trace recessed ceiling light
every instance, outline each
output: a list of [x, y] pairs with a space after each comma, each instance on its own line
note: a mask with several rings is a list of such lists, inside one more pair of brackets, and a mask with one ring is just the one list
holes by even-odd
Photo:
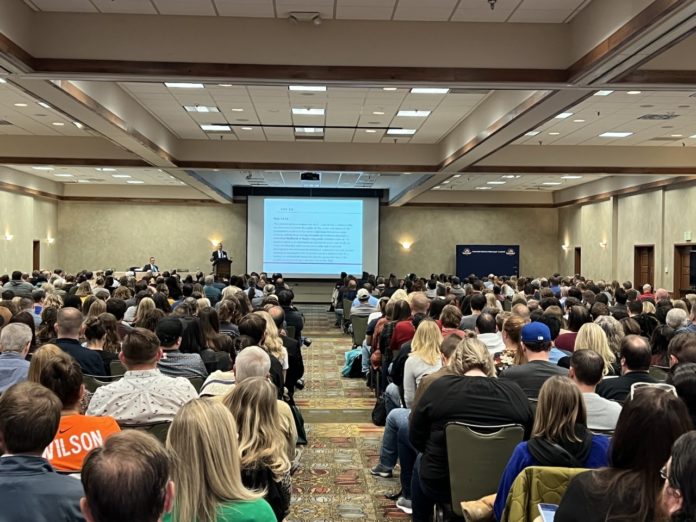
[[48, 104], [44, 102], [38, 102], [38, 106], [39, 105], [42, 107], [47, 109], [51, 109], [51, 106]]
[[413, 129], [392, 128], [387, 130], [387, 134], [392, 135], [411, 135], [415, 134], [416, 130], [414, 129]]
[[607, 132], [600, 134], [599, 137], [608, 138], [624, 138], [632, 135], [634, 133], [632, 132]]
[[79, 183], [90, 183], [90, 181], [85, 179], [80, 179], [76, 181]]
[[551, 186], [561, 185], [563, 183], [561, 182], [543, 182], [542, 185]]
[[681, 134], [672, 134], [669, 136], [676, 138], [681, 138], [684, 136]]
[[323, 132], [323, 128], [319, 127], [295, 127], [295, 132], [298, 133], [303, 133], [312, 134], [321, 133]]
[[474, 188], [477, 190], [491, 190], [492, 188], [493, 187], [483, 186], [482, 186]]
[[144, 184], [144, 181], [138, 180], [127, 180], [126, 183], [131, 184]]
[[395, 87], [385, 87], [384, 86], [383, 91], [395, 91], [398, 89]]
[[124, 179], [131, 178], [131, 176], [126, 174], [113, 174], [112, 177], [118, 179]]
[[1, 78], [0, 79], [0, 84], [5, 84], [8, 82], [5, 79]]
[[502, 178], [509, 179], [516, 179], [522, 177], [519, 175], [503, 175]]
[[461, 176], [461, 174], [457, 174], [452, 177], [456, 178], [460, 178]]
[[441, 183], [445, 184], [449, 184], [450, 182], [450, 180], [446, 180]]
[[611, 90], [601, 90], [594, 93], [594, 96], [607, 96], [613, 93], [615, 91]]
[[164, 85], [169, 88], [193, 89], [203, 89], [204, 85], [201, 83], [177, 82], [165, 82]]
[[324, 92], [327, 90], [326, 86], [296, 86], [292, 85], [288, 87], [290, 91], [295, 91], [316, 92]]
[[242, 108], [232, 108], [231, 111], [234, 112], [242, 112], [245, 110]]
[[382, 111], [373, 111], [372, 114], [375, 115], [383, 115], [386, 114]]
[[218, 108], [214, 106], [193, 105], [195, 106], [184, 106], [184, 108], [187, 112], [208, 113], [213, 112], [211, 113], [216, 113], [220, 112]]
[[368, 133], [376, 133], [377, 131], [373, 129], [366, 129], [365, 132]]
[[55, 173], [57, 174], [53, 174], [57, 177], [71, 178], [74, 177], [73, 174], [65, 173]]
[[556, 119], [565, 119], [573, 115], [575, 113], [569, 112], [564, 112], [555, 116]]
[[696, 139], [696, 134], [694, 135], [689, 136], [690, 139]]
[[218, 86], [223, 87], [232, 87], [232, 84], [218, 84]]
[[448, 88], [430, 88], [420, 87], [418, 88], [413, 88], [409, 91], [413, 94], [445, 94], [449, 93], [450, 89]]
[[430, 115], [432, 111], [426, 110], [401, 110], [397, 112], [397, 116], [406, 117], [426, 117]]
[[486, 183], [490, 185], [502, 185], [507, 183], [504, 181], [490, 181]]
[[292, 108], [292, 114], [297, 115], [309, 115], [322, 116], [325, 114], [325, 110], [322, 108]]
[[573, 122], [578, 123], [582, 123], [586, 121], [587, 120], [581, 119], [574, 119]]
[[635, 91], [627, 91], [627, 94], [630, 95], [637, 95], [641, 94], [641, 91], [637, 91], [633, 90]]
[[565, 175], [560, 177], [562, 178], [560, 179], [580, 179], [584, 177], [580, 175]]
[[253, 127], [245, 127], [247, 126], [243, 127], [242, 126], [242, 130], [248, 131], [253, 130]]
[[75, 121], [73, 121], [73, 125], [79, 129], [83, 129], [84, 127], [84, 126], [81, 122]]
[[437, 185], [439, 186], [435, 186], [434, 189], [435, 190], [437, 190], [441, 188], [441, 186]]
[[114, 172], [118, 169], [114, 168], [108, 167], [99, 167], [94, 170], [96, 170], [102, 172]]
[[63, 126], [66, 125], [62, 122], [53, 122], [52, 125], [57, 126]]
[[207, 132], [230, 132], [231, 130], [230, 125], [214, 124], [200, 124], [201, 129]]
[[17, 107], [26, 107], [29, 105], [26, 103], [14, 103], [14, 106]]
[[45, 166], [32, 166], [33, 171], [34, 170], [41, 171], [53, 171], [54, 169], [53, 167]]
[[558, 132], [549, 132], [548, 134], [551, 136], [557, 136], [561, 134]]
[[541, 133], [539, 132], [541, 131], [530, 131], [525, 134], [525, 136], [531, 136], [529, 137], [535, 136]]

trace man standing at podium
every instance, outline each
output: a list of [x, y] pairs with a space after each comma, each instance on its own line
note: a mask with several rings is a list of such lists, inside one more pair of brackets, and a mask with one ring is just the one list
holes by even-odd
[[230, 260], [230, 259], [227, 253], [223, 248], [223, 243], [218, 243], [217, 250], [213, 251], [210, 261], [215, 265], [222, 260]]

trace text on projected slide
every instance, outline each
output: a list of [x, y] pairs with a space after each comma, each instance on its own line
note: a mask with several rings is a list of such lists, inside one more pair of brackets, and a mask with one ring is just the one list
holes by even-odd
[[319, 200], [267, 199], [264, 203], [264, 237], [263, 270], [267, 272], [292, 273], [296, 274], [311, 273], [333, 275], [341, 271], [362, 272], [363, 246], [363, 202], [359, 200]]

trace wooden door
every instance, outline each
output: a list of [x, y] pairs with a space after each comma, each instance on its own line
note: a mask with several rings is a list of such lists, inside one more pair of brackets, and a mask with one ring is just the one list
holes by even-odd
[[675, 259], [673, 296], [683, 297], [688, 292], [684, 291], [692, 287], [691, 280], [691, 255], [692, 247], [683, 245], [675, 245], [674, 258]]
[[582, 274], [581, 269], [581, 247], [576, 247], [575, 249], [574, 262], [574, 272], [577, 276]]
[[39, 270], [40, 268], [40, 241], [38, 240], [34, 240], [33, 243], [33, 259], [32, 270]]
[[642, 286], [647, 283], [654, 287], [654, 246], [650, 245], [645, 245], [643, 246], [636, 246], [634, 252], [634, 287], [640, 290]]

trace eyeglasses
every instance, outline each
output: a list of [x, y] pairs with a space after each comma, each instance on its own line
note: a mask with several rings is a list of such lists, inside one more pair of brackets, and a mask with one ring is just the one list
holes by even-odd
[[659, 389], [668, 393], [672, 393], [676, 398], [678, 395], [675, 387], [671, 385], [664, 383], [658, 383], [638, 382], [631, 385], [630, 392], [630, 399], [633, 399], [635, 394], [637, 390], [652, 388]]

